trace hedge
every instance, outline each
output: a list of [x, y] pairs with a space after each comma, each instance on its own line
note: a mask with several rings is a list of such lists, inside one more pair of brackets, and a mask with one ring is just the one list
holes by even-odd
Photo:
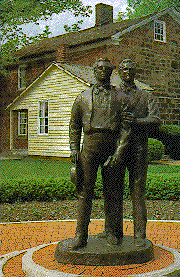
[[153, 135], [153, 137], [161, 141], [165, 146], [165, 153], [169, 155], [172, 159], [180, 160], [180, 127], [177, 125], [161, 125], [158, 130], [156, 129]]
[[180, 127], [177, 125], [166, 125], [164, 124], [160, 126], [159, 129], [161, 133], [166, 133], [164, 134], [175, 136], [180, 135]]
[[[75, 185], [71, 184], [70, 178], [48, 178], [44, 179], [35, 179], [27, 180], [23, 179], [15, 180], [8, 180], [1, 182], [0, 187], [0, 203], [13, 203], [18, 201], [22, 202], [31, 201], [48, 201], [57, 200], [74, 199], [77, 195]], [[147, 199], [156, 200], [160, 199], [169, 200], [180, 200], [180, 173], [175, 173], [171, 174], [148, 174], [147, 178], [146, 195]], [[99, 174], [95, 187], [94, 194], [94, 198], [103, 198], [101, 178]], [[124, 195], [125, 200], [130, 197], [128, 182], [128, 174], [126, 174], [125, 182]]]
[[165, 148], [162, 142], [156, 139], [150, 138], [148, 140], [148, 160], [149, 162], [153, 161], [157, 160], [156, 161], [161, 159], [164, 154], [165, 150]]

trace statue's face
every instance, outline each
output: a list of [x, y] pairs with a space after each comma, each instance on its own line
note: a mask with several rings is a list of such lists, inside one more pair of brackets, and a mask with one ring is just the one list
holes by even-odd
[[112, 73], [112, 69], [106, 61], [99, 61], [97, 65], [94, 70], [96, 78], [98, 81], [105, 82], [107, 81], [108, 82], [110, 81], [110, 77]]
[[123, 67], [119, 69], [119, 73], [121, 77], [124, 81], [129, 82], [134, 81], [135, 75], [135, 69], [136, 68], [132, 67], [132, 65], [128, 63], [124, 63]]

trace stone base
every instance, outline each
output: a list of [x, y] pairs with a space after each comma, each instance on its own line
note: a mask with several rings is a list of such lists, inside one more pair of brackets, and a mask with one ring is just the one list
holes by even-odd
[[145, 245], [141, 247], [137, 247], [134, 242], [134, 237], [130, 236], [124, 236], [122, 242], [117, 245], [112, 245], [108, 243], [105, 237], [99, 235], [89, 236], [88, 242], [86, 247], [75, 250], [71, 250], [69, 247], [73, 241], [73, 238], [64, 240], [58, 243], [55, 253], [55, 258], [59, 263], [79, 265], [100, 266], [113, 266], [118, 265], [141, 264], [149, 261], [154, 258], [153, 250], [153, 246], [150, 240], [145, 239]]

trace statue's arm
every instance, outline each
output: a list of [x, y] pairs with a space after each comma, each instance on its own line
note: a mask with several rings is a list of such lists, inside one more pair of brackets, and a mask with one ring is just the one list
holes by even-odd
[[159, 116], [159, 111], [156, 102], [154, 98], [149, 98], [148, 101], [148, 116], [146, 117], [140, 118], [136, 118], [136, 123], [144, 126], [151, 127], [158, 127], [162, 124], [161, 120]]
[[80, 151], [80, 145], [82, 129], [82, 110], [81, 99], [81, 95], [78, 95], [74, 102], [71, 112], [71, 116], [70, 120], [69, 129], [70, 147], [71, 151], [71, 161], [75, 163], [78, 160]]

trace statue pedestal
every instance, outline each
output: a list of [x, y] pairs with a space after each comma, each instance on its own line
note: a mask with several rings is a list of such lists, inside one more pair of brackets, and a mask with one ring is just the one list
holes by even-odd
[[137, 247], [134, 242], [134, 237], [130, 236], [124, 236], [120, 244], [116, 245], [109, 244], [105, 237], [99, 235], [95, 235], [88, 238], [88, 242], [86, 247], [75, 250], [71, 250], [70, 246], [74, 239], [73, 238], [64, 240], [59, 242], [56, 248], [55, 254], [55, 258], [59, 263], [79, 265], [100, 266], [113, 266], [118, 265], [141, 264], [147, 262], [153, 259], [154, 255], [152, 242], [148, 240], [145, 240], [145, 245], [141, 247]]

